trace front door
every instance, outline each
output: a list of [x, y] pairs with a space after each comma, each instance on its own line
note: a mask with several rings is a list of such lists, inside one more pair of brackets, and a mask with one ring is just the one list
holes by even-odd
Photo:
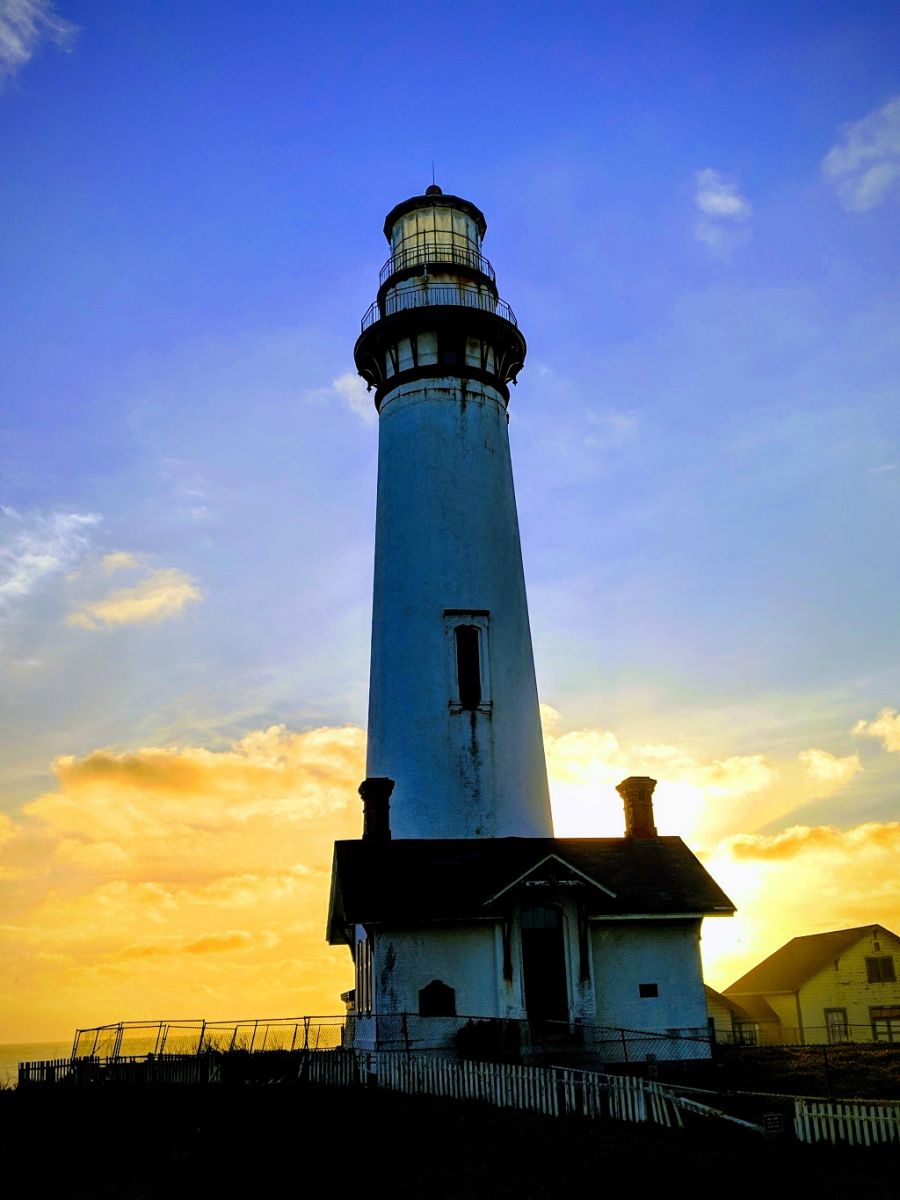
[[548, 905], [537, 905], [522, 910], [522, 947], [525, 997], [527, 1017], [533, 1025], [553, 1021], [568, 1022], [569, 1012], [564, 933], [562, 915], [559, 909]]

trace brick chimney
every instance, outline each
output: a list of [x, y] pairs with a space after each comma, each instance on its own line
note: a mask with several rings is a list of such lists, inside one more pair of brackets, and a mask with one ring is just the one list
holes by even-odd
[[652, 797], [657, 781], [649, 777], [631, 776], [620, 783], [616, 789], [624, 801], [625, 824], [625, 836], [637, 838], [654, 838], [658, 836], [654, 821], [654, 817]]
[[386, 777], [371, 777], [366, 779], [359, 785], [358, 792], [363, 802], [363, 839], [382, 842], [391, 840], [390, 815], [390, 799], [394, 786], [394, 780]]

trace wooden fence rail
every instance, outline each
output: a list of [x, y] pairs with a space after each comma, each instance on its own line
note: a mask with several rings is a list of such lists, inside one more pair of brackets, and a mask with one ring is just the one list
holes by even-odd
[[799, 1141], [807, 1143], [826, 1141], [835, 1144], [843, 1143], [856, 1146], [868, 1146], [900, 1142], [900, 1103], [861, 1101], [827, 1101], [818, 1099], [798, 1098], [795, 1102], [794, 1130]]
[[[561, 1067], [537, 1067], [456, 1059], [432, 1054], [336, 1049], [301, 1052], [299, 1059], [298, 1079], [311, 1083], [345, 1087], [367, 1084], [411, 1094], [427, 1094], [558, 1116], [569, 1115], [640, 1122], [650, 1121], [673, 1129], [683, 1126], [683, 1113], [725, 1120], [762, 1133], [761, 1127], [732, 1116], [653, 1081], [634, 1076], [608, 1074]], [[222, 1081], [221, 1057], [213, 1054], [111, 1060], [63, 1059], [23, 1063], [19, 1067], [19, 1086], [59, 1084], [134, 1083], [211, 1084]], [[900, 1101], [831, 1101], [819, 1098], [794, 1099], [794, 1131], [799, 1141], [866, 1146], [900, 1143]]]

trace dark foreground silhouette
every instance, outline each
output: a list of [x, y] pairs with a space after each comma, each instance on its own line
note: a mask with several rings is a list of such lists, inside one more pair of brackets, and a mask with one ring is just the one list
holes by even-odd
[[896, 1196], [897, 1147], [855, 1150], [767, 1141], [756, 1134], [706, 1123], [677, 1132], [650, 1126], [551, 1118], [474, 1104], [361, 1089], [352, 1091], [295, 1085], [244, 1085], [210, 1088], [142, 1087], [55, 1088], [0, 1092], [0, 1123], [6, 1148], [1, 1175], [6, 1195], [136, 1200], [220, 1197], [316, 1199], [353, 1195], [394, 1200], [465, 1200], [472, 1198], [531, 1200], [619, 1194], [637, 1197], [803, 1195], [818, 1187], [826, 1195]]

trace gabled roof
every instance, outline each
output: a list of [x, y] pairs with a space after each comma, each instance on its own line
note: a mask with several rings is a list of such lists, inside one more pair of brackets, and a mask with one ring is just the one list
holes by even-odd
[[879, 925], [868, 925], [860, 927], [797, 937], [783, 946], [727, 988], [724, 994], [743, 997], [748, 994], [758, 995], [796, 992], [807, 981], [863, 938], [876, 932], [897, 939], [897, 935]]
[[736, 1001], [717, 991], [708, 985], [704, 983], [704, 991], [708, 1007], [710, 1003], [717, 1003], [728, 1010], [731, 1014], [740, 1020], [748, 1018], [745, 1009]]
[[[616, 917], [733, 914], [734, 906], [679, 837], [652, 838], [556, 839], [549, 838], [356, 840], [336, 842], [327, 938], [333, 943], [346, 941], [346, 930], [354, 924], [385, 923], [406, 925], [495, 918], [508, 910], [514, 894], [538, 897], [556, 887], [578, 893], [592, 917]], [[548, 858], [555, 866], [548, 879]]]

